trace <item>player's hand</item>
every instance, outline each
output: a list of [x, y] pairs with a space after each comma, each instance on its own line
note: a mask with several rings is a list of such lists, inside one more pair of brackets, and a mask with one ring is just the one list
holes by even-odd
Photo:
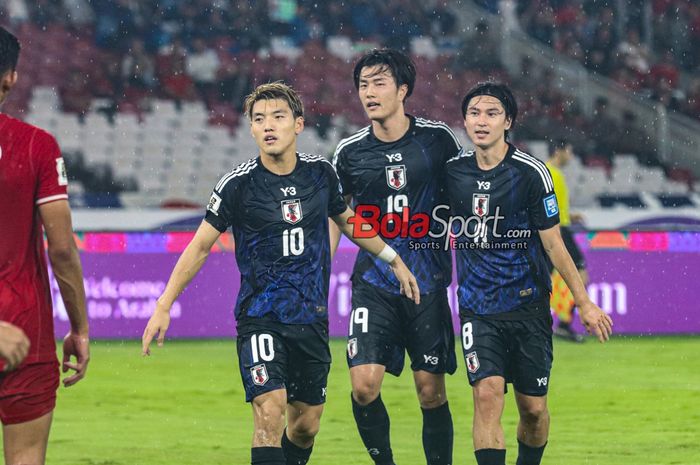
[[7, 322], [0, 322], [0, 356], [5, 362], [4, 372], [13, 370], [19, 366], [27, 355], [30, 347], [30, 341], [21, 329]]
[[142, 338], [142, 355], [145, 356], [150, 355], [150, 345], [154, 337], [158, 334], [157, 341], [157, 346], [162, 347], [164, 343], [165, 335], [170, 323], [170, 318], [169, 309], [159, 306], [157, 306], [144, 331]]
[[[87, 331], [83, 332], [75, 332], [71, 331], [64, 337], [63, 350], [62, 372], [65, 373], [70, 369], [76, 372], [72, 375], [62, 380], [65, 387], [69, 387], [75, 384], [79, 381], [84, 378], [90, 358], [89, 351], [89, 339]], [[71, 356], [75, 356], [76, 362], [71, 362]]]
[[585, 327], [588, 333], [596, 336], [600, 342], [604, 342], [608, 340], [612, 332], [613, 323], [611, 318], [596, 305], [590, 301], [579, 307], [580, 320]]
[[397, 255], [390, 264], [392, 270], [400, 284], [400, 291], [402, 295], [404, 295], [415, 302], [416, 304], [420, 304], [420, 291], [415, 277], [406, 266], [400, 256]]

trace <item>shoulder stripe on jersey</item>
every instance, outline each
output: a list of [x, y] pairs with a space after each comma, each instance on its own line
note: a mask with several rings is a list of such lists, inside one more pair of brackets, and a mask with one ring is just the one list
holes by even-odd
[[416, 125], [421, 127], [425, 127], [440, 128], [445, 129], [452, 138], [459, 149], [461, 149], [461, 144], [452, 130], [448, 125], [443, 122], [439, 121], [435, 121], [427, 120], [423, 118], [416, 118]]
[[217, 184], [215, 190], [220, 192], [229, 181], [235, 177], [246, 174], [258, 165], [256, 159], [249, 159], [248, 161], [243, 163], [238, 166], [232, 171], [223, 176]]
[[550, 174], [548, 169], [544, 163], [540, 160], [533, 156], [518, 149], [516, 149], [516, 154], [523, 158], [531, 161], [539, 167], [540, 171], [544, 176], [552, 191], [554, 189], [553, 182]]
[[332, 165], [333, 163], [334, 167], [337, 163], [337, 158], [341, 150], [346, 146], [350, 144], [358, 141], [366, 137], [369, 133], [370, 126], [366, 126], [366, 127], [362, 129], [353, 135], [347, 138], [340, 141], [334, 153]]
[[470, 157], [474, 155], [474, 151], [467, 151], [463, 149], [462, 149], [457, 155], [447, 160], [446, 163], [452, 162], [465, 157]]
[[546, 167], [542, 162], [531, 156], [517, 150], [513, 155], [513, 159], [520, 161], [532, 167], [537, 171], [543, 182], [546, 192], [549, 192], [553, 190], [553, 183], [550, 175]]
[[299, 153], [299, 158], [301, 161], [308, 162], [325, 162], [327, 163], [333, 167], [332, 163], [325, 157], [321, 155], [312, 155], [303, 153]]
[[59, 200], [66, 199], [67, 201], [69, 195], [65, 194], [57, 194], [59, 195], [55, 195], [46, 197], [39, 199], [35, 202], [36, 205], [40, 205], [54, 201]]

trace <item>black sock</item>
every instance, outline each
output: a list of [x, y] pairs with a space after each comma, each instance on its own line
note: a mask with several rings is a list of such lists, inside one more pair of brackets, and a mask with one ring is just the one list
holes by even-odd
[[286, 465], [306, 465], [312, 452], [313, 446], [305, 449], [294, 444], [288, 437], [286, 429], [282, 436], [282, 447], [286, 460]]
[[453, 424], [448, 402], [446, 402], [437, 408], [427, 409], [422, 409], [423, 417], [423, 431], [422, 436], [427, 465], [452, 465], [453, 439]]
[[285, 465], [285, 458], [281, 447], [255, 447], [251, 449], [251, 465]]
[[479, 449], [474, 452], [478, 465], [505, 465], [506, 449]]
[[393, 457], [390, 445], [390, 422], [388, 414], [380, 396], [366, 406], [362, 406], [355, 401], [351, 394], [353, 413], [359, 433], [366, 448], [371, 457], [377, 465], [393, 465]]
[[546, 442], [542, 447], [533, 447], [529, 446], [518, 440], [519, 448], [518, 457], [516, 465], [540, 465], [544, 450], [546, 446]]

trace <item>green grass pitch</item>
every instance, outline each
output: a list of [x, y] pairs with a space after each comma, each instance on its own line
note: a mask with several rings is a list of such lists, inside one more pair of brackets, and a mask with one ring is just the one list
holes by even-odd
[[[75, 387], [60, 390], [46, 463], [71, 465], [248, 464], [252, 422], [250, 406], [246, 404], [236, 364], [235, 342], [229, 341], [166, 341], [165, 348], [154, 348], [151, 358], [142, 358], [138, 341], [119, 342], [93, 341], [89, 376]], [[643, 465], [700, 464], [700, 337], [668, 337], [660, 338], [616, 337], [604, 346], [589, 340], [583, 345], [556, 342], [554, 369], [551, 378], [549, 402], [552, 419], [550, 439], [543, 463], [554, 465]], [[332, 340], [334, 362], [329, 381], [328, 402], [310, 464], [372, 465], [356, 432], [349, 401], [349, 379], [344, 358], [344, 340]], [[421, 443], [421, 418], [409, 369], [399, 379], [387, 375], [382, 393], [391, 416], [393, 448], [398, 465], [425, 465]], [[448, 379], [448, 394], [455, 425], [455, 464], [474, 464], [471, 440], [471, 392], [466, 379], [463, 359], [456, 374]], [[517, 450], [515, 438], [516, 411], [511, 392], [507, 397], [504, 425], [508, 449], [507, 464], [514, 464]]]

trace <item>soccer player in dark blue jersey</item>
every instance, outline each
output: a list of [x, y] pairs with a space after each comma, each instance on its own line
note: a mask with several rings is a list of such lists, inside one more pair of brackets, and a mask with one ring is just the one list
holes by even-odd
[[[356, 207], [358, 216], [365, 208], [375, 222], [384, 224], [388, 228], [377, 228], [382, 238], [399, 252], [417, 279], [422, 293], [420, 306], [400, 296], [400, 287], [387, 265], [364, 251], [358, 253], [353, 273], [352, 308], [347, 357], [351, 375], [353, 411], [361, 438], [372, 459], [379, 465], [394, 464], [390, 443], [390, 420], [379, 391], [386, 371], [398, 377], [403, 369], [405, 352], [409, 354], [415, 384], [423, 416], [423, 443], [427, 464], [432, 465], [452, 464], [453, 427], [445, 389], [445, 373], [454, 373], [456, 366], [454, 335], [446, 289], [450, 282], [452, 273], [450, 251], [431, 248], [428, 235], [393, 234], [400, 229], [409, 230], [406, 224], [400, 225], [398, 220], [404, 217], [403, 223], [418, 224], [412, 219], [418, 214], [430, 215], [434, 207], [447, 202], [443, 187], [445, 161], [459, 153], [461, 146], [447, 125], [406, 114], [403, 105], [414, 89], [416, 73], [410, 58], [399, 51], [384, 49], [367, 52], [354, 66], [354, 83], [371, 124], [338, 144], [334, 160], [346, 201]], [[385, 219], [394, 214], [395, 221], [380, 221], [379, 216]], [[337, 235], [330, 242], [336, 246]]]
[[447, 162], [447, 184], [453, 221], [459, 286], [458, 294], [463, 349], [474, 400], [473, 438], [476, 458], [479, 465], [505, 465], [505, 442], [501, 421], [506, 383], [512, 383], [520, 416], [517, 432], [519, 447], [517, 465], [539, 465], [548, 438], [549, 420], [546, 399], [552, 361], [552, 321], [549, 305], [551, 286], [545, 253], [573, 292], [582, 323], [603, 342], [612, 333], [612, 319], [591, 301], [560, 235], [558, 206], [550, 173], [543, 162], [518, 149], [507, 141], [507, 135], [516, 120], [517, 104], [510, 90], [503, 84], [486, 83], [475, 86], [463, 99], [462, 110], [466, 132], [475, 146], [475, 151], [465, 151]]
[[[148, 356], [150, 342], [157, 335], [158, 345], [162, 345], [169, 322], [169, 311], [174, 301], [203, 265], [215, 241], [228, 227], [232, 228], [236, 246], [236, 258], [241, 276], [241, 286], [235, 310], [238, 332], [237, 349], [246, 398], [253, 405], [254, 431], [251, 455], [253, 465], [304, 465], [309, 459], [326, 397], [326, 383], [331, 359], [328, 344], [327, 294], [329, 285], [330, 253], [328, 217], [351, 239], [353, 226], [347, 220], [353, 215], [340, 194], [338, 177], [326, 158], [296, 153], [296, 137], [304, 127], [303, 106], [295, 91], [282, 83], [260, 85], [245, 101], [245, 111], [251, 122], [251, 132], [259, 148], [259, 156], [244, 163], [221, 178], [213, 191], [204, 220], [176, 265], [143, 335], [143, 354]], [[354, 239], [360, 247], [388, 263], [406, 296], [420, 302], [420, 292], [415, 279], [396, 252], [379, 238]]]

